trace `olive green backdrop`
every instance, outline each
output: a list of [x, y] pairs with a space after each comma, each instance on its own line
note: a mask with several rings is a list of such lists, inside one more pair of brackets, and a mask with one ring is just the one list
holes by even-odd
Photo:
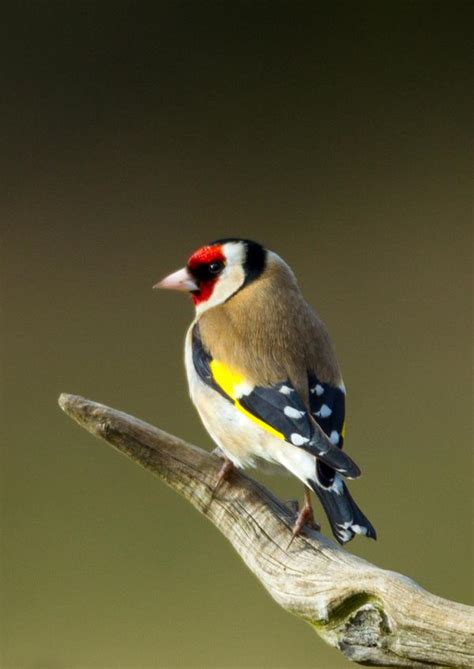
[[[457, 2], [213, 3], [199, 2], [16, 2], [2, 15], [2, 174], [3, 374], [1, 664], [5, 669], [300, 668], [342, 669], [350, 664], [320, 641], [311, 629], [277, 608], [218, 532], [163, 484], [75, 426], [56, 406], [60, 391], [79, 393], [135, 414], [207, 448], [212, 447], [188, 399], [182, 361], [183, 336], [193, 312], [187, 296], [151, 292], [153, 282], [181, 265], [195, 247], [222, 236], [247, 236], [260, 240], [283, 256], [297, 272], [304, 293], [326, 319], [335, 340], [349, 394], [347, 447], [365, 473], [350, 489], [379, 531], [378, 543], [356, 539], [348, 549], [386, 568], [403, 572], [442, 596], [469, 603], [472, 551], [471, 240], [469, 226], [469, 4]], [[264, 480], [284, 499], [302, 494], [295, 480], [274, 478]]]

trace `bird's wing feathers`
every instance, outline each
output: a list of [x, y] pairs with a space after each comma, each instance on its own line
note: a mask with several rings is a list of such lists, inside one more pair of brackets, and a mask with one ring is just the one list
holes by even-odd
[[338, 386], [327, 383], [320, 382], [314, 373], [308, 375], [309, 387], [309, 401], [311, 414], [317, 422], [333, 444], [342, 448], [345, 435], [345, 389], [342, 383]]
[[301, 398], [289, 380], [266, 387], [256, 385], [228, 366], [212, 357], [203, 347], [197, 325], [193, 330], [193, 358], [195, 369], [202, 380], [233, 403], [238, 410], [259, 426], [279, 439], [309, 452], [323, 462], [345, 476], [356, 478], [361, 472], [352, 460], [328, 439], [319, 425], [317, 417], [311, 418]]
[[[342, 449], [345, 436], [345, 389], [343, 383], [338, 386], [321, 382], [314, 373], [308, 375], [309, 387], [309, 401], [311, 413], [323, 431], [334, 445]], [[331, 487], [335, 481], [336, 473], [333, 469], [322, 462], [317, 462], [317, 481], [325, 487]]]

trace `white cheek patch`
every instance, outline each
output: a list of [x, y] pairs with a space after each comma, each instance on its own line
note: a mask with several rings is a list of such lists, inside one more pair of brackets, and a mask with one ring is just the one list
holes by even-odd
[[209, 299], [197, 305], [196, 312], [198, 315], [210, 308], [211, 308], [223, 303], [242, 287], [245, 280], [245, 274], [243, 266], [245, 259], [245, 247], [240, 243], [230, 242], [223, 245], [223, 250], [226, 260], [226, 265], [219, 277], [212, 293]]

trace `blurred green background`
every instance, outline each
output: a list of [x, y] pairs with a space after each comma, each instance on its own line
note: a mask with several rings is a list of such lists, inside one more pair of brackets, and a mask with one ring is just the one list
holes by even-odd
[[[208, 668], [348, 668], [341, 654], [325, 646], [309, 627], [278, 608], [214, 528], [160, 482], [77, 427], [56, 406], [60, 391], [77, 393], [133, 413], [202, 446], [212, 446], [187, 396], [182, 359], [183, 336], [193, 310], [186, 296], [151, 292], [153, 282], [182, 265], [192, 249], [216, 237], [254, 237], [282, 255], [296, 271], [305, 294], [327, 321], [335, 341], [349, 394], [347, 447], [365, 472], [351, 490], [380, 533], [377, 544], [356, 539], [348, 549], [384, 567], [403, 572], [441, 596], [469, 603], [472, 559], [472, 339], [469, 121], [470, 117], [469, 3], [451, 2], [123, 2], [16, 2], [4, 7], [2, 22], [2, 175], [3, 375], [1, 665], [4, 669]], [[272, 478], [265, 481], [284, 499], [302, 494], [296, 480]]]

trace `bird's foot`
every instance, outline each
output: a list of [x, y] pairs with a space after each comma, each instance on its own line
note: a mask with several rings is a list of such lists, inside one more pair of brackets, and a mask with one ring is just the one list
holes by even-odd
[[301, 534], [305, 526], [308, 526], [317, 531], [320, 531], [321, 527], [319, 523], [315, 519], [309, 495], [305, 490], [305, 501], [303, 506], [297, 515], [292, 531], [292, 536], [287, 548], [289, 549], [295, 538]]

